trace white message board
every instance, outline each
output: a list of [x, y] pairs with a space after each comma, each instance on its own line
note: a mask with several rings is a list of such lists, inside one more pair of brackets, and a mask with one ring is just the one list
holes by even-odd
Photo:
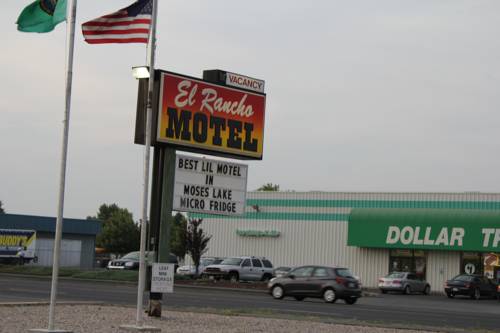
[[182, 155], [176, 155], [176, 162], [173, 209], [177, 211], [236, 216], [244, 214], [245, 208], [247, 180], [248, 167], [247, 165], [211, 159]]
[[158, 293], [173, 293], [174, 277], [174, 270], [175, 264], [159, 263], [153, 263], [152, 269], [151, 292]]

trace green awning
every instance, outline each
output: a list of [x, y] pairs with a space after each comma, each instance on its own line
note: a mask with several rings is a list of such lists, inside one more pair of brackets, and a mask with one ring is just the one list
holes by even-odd
[[348, 245], [362, 247], [387, 248], [432, 249], [465, 251], [500, 252], [500, 211], [467, 210], [447, 209], [353, 209], [350, 214], [348, 225]]

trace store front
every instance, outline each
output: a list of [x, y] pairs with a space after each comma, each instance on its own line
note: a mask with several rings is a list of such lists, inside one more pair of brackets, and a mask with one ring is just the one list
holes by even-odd
[[[388, 249], [389, 263], [388, 272], [399, 271], [412, 271], [424, 279], [428, 278], [428, 261], [434, 261], [433, 257], [438, 256], [440, 251], [452, 251], [460, 254], [451, 258], [459, 258], [460, 273], [477, 274], [500, 280], [500, 266], [498, 253], [500, 249], [500, 213], [492, 211], [466, 210], [426, 209], [361, 209], [352, 209], [349, 220], [348, 237], [348, 245], [364, 248], [381, 248]], [[435, 266], [439, 269], [444, 263]]]

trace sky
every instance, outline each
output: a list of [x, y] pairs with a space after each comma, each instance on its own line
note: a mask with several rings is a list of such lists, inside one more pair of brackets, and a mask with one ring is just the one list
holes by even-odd
[[[159, 0], [157, 37], [156, 68], [198, 77], [207, 69], [221, 69], [265, 80], [267, 93], [263, 161], [242, 161], [248, 165], [248, 191], [267, 183], [279, 184], [281, 190], [295, 191], [404, 192], [500, 192], [500, 39], [499, 0], [272, 0], [239, 1], [229, 0]], [[82, 40], [81, 23], [128, 6], [133, 0], [78, 1], [74, 58], [72, 99], [64, 217], [81, 218], [95, 214], [102, 203], [115, 203], [130, 210], [136, 220], [140, 219], [143, 175], [143, 146], [133, 144], [138, 83], [132, 76], [130, 67], [146, 64], [146, 47], [142, 44], [89, 45]], [[51, 34], [18, 33], [15, 22], [20, 12], [31, 1], [3, 0], [0, 13], [2, 79], [0, 85], [0, 198], [7, 213], [49, 216], [56, 216], [64, 113], [66, 24], [61, 22]]]

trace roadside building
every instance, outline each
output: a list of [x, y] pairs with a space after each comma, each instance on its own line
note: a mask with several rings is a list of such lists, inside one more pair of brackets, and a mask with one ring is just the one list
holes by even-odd
[[[79, 267], [83, 269], [89, 269], [94, 267], [95, 253], [95, 243], [96, 235], [101, 231], [101, 222], [95, 220], [73, 219], [64, 218], [63, 223], [60, 260], [60, 266], [65, 267]], [[0, 229], [31, 230], [36, 231], [36, 238], [35, 251], [38, 261], [32, 265], [45, 266], [52, 266], [53, 258], [53, 249], [55, 234], [56, 218], [51, 217], [11, 214], [0, 214]]]
[[238, 217], [221, 216], [202, 214], [189, 214], [193, 218], [203, 218], [202, 228], [212, 236], [206, 256], [234, 256], [247, 255], [268, 257], [276, 266], [296, 266], [310, 264], [347, 266], [360, 278], [365, 287], [377, 287], [378, 279], [392, 271], [413, 271], [430, 283], [433, 291], [441, 291], [444, 281], [462, 272], [483, 274], [491, 278], [500, 278], [498, 254], [500, 250], [500, 193], [338, 193], [316, 192], [248, 192], [245, 215]]

